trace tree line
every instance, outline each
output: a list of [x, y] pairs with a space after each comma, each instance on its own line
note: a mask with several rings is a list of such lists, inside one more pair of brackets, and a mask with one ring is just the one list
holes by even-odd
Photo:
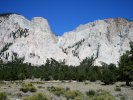
[[132, 50], [128, 51], [121, 56], [117, 68], [115, 64], [107, 64], [103, 63], [102, 66], [94, 66], [94, 62], [95, 60], [93, 57], [84, 59], [80, 64], [80, 65], [76, 67], [72, 66], [65, 65], [64, 63], [60, 63], [55, 60], [51, 58], [50, 61], [48, 58], [45, 65], [42, 65], [38, 67], [30, 64], [24, 63], [23, 62], [24, 59], [19, 59], [15, 58], [14, 61], [5, 63], [4, 64], [1, 60], [0, 65], [0, 80], [5, 80], [9, 81], [20, 80], [28, 79], [41, 78], [41, 80], [49, 81], [50, 80], [75, 80], [80, 82], [82, 81], [89, 80], [93, 82], [97, 81], [95, 80], [100, 80], [106, 84], [106, 85], [111, 84], [118, 81], [125, 81], [127, 86], [129, 86], [131, 81], [133, 81], [133, 44], [131, 41], [130, 44], [131, 49]]

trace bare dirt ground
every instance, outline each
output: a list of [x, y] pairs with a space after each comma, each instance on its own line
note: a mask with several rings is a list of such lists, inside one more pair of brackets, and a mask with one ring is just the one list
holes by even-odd
[[[73, 81], [69, 82], [65, 81], [62, 82], [58, 81], [50, 81], [48, 82], [36, 80], [26, 80], [22, 82], [18, 81], [13, 82], [9, 81], [4, 81], [0, 82], [0, 92], [6, 92], [8, 96], [8, 100], [22, 100], [24, 97], [32, 95], [38, 92], [43, 92], [44, 93], [50, 98], [52, 99], [50, 100], [66, 100], [66, 98], [62, 96], [58, 97], [52, 93], [47, 90], [47, 87], [51, 87], [52, 86], [57, 87], [70, 88], [72, 90], [78, 90], [84, 94], [85, 96], [86, 94], [86, 92], [90, 90], [98, 90], [100, 89], [108, 91], [115, 97], [116, 97], [116, 100], [121, 100], [123, 99], [119, 99], [123, 96], [124, 96], [126, 100], [133, 100], [133, 87], [129, 87], [122, 85], [125, 83], [119, 82], [118, 82], [112, 85], [102, 85], [103, 83], [99, 81], [95, 82], [85, 81], [87, 82], [77, 82]], [[20, 90], [22, 83], [28, 83], [30, 82], [36, 87], [37, 91], [37, 92], [29, 92], [25, 93], [21, 91]], [[120, 87], [121, 89], [120, 91], [116, 91], [115, 89], [116, 87]]]

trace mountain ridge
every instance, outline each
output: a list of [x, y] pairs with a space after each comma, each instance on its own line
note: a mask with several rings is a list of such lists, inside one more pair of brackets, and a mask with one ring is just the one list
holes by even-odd
[[[61, 36], [55, 36], [55, 35], [51, 30], [47, 20], [41, 17], [35, 17], [31, 20], [30, 21], [28, 20], [24, 17], [20, 15], [14, 14], [9, 14], [8, 18], [6, 18], [0, 17], [0, 42], [1, 46], [0, 47], [0, 51], [3, 51], [0, 55], [1, 60], [5, 61], [12, 61], [14, 58], [14, 53], [16, 53], [18, 58], [22, 58], [23, 57], [25, 58], [24, 62], [26, 62], [30, 63], [34, 65], [41, 65], [46, 63], [46, 60], [52, 58], [60, 62], [64, 61], [66, 65], [71, 65], [75, 66], [79, 65], [81, 61], [87, 57], [92, 57], [96, 58], [95, 65], [96, 65], [100, 66], [102, 62], [104, 62], [108, 64], [112, 63], [116, 64], [119, 59], [120, 55], [124, 53], [126, 50], [130, 50], [129, 42], [133, 40], [133, 22], [123, 18], [110, 18], [102, 20], [98, 20], [82, 25], [79, 26], [75, 29], [71, 31], [67, 32], [66, 32]], [[3, 47], [7, 46], [4, 52]]]

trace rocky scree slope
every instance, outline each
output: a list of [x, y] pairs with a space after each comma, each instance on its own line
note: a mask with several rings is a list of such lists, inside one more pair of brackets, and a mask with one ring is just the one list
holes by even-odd
[[92, 56], [96, 59], [95, 61], [95, 65], [99, 65], [100, 66], [102, 62], [109, 64], [112, 63], [117, 64], [119, 58], [126, 50], [130, 50], [130, 46], [128, 42], [133, 41], [133, 22], [122, 18], [117, 18], [111, 19], [113, 18], [103, 20], [99, 20], [83, 25], [81, 25], [74, 30], [69, 32], [64, 33], [63, 36], [55, 36], [52, 32], [50, 28], [46, 19], [39, 17], [35, 17], [30, 21], [28, 20], [24, 17], [20, 15], [16, 14], [3, 14], [5, 15], [0, 15], [0, 59], [4, 61], [5, 62], [14, 60], [15, 57], [22, 58], [24, 58], [24, 63], [30, 63], [34, 65], [40, 65], [45, 64], [47, 59], [51, 59], [52, 58], [60, 62], [64, 61], [66, 65], [71, 65], [75, 66], [79, 65], [81, 61], [87, 57], [92, 57]]

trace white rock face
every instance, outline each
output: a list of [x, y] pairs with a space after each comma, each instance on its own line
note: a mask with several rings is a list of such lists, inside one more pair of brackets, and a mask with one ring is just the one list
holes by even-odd
[[[0, 24], [0, 34], [1, 32], [0, 38], [1, 43], [0, 41], [1, 46], [0, 49], [1, 51], [6, 44], [12, 43], [7, 50], [3, 50], [5, 51], [1, 53], [1, 59], [5, 61], [12, 61], [16, 53], [19, 58], [23, 58], [25, 59], [24, 62], [27, 62], [36, 65], [40, 65], [45, 64], [47, 57], [48, 59], [52, 58], [57, 60], [58, 61], [62, 61], [66, 58], [66, 54], [62, 52], [62, 51], [57, 44], [57, 39], [53, 33], [52, 33], [48, 24], [47, 20], [39, 17], [33, 18], [33, 20], [29, 21], [20, 15], [12, 14], [13, 15], [8, 15], [10, 16], [6, 18], [0, 17], [0, 19], [2, 22]], [[12, 34], [16, 33], [15, 36]], [[25, 33], [21, 36], [20, 34]], [[19, 24], [14, 24], [17, 23]], [[20, 30], [19, 28], [20, 26]]]
[[74, 30], [69, 32], [64, 33], [64, 35], [59, 37], [57, 37], [51, 32], [50, 28], [46, 19], [40, 17], [36, 17], [34, 18], [30, 21], [23, 17], [23, 16], [15, 14], [8, 14], [10, 15], [5, 15], [0, 17], [0, 49], [1, 53], [0, 54], [0, 58], [4, 61], [12, 61], [14, 58], [16, 54], [18, 58], [24, 58], [24, 62], [26, 62], [30, 63], [34, 65], [41, 65], [46, 63], [46, 60], [52, 58], [60, 62], [60, 61], [64, 61], [68, 65], [72, 65], [76, 66], [80, 64], [81, 61], [87, 57], [91, 57], [92, 55], [95, 59], [96, 57], [95, 65], [101, 65], [101, 62], [104, 62], [108, 64], [112, 63], [117, 64], [118, 61], [121, 54], [123, 54], [126, 50], [130, 50], [129, 42], [133, 40], [133, 22], [122, 18], [111, 19], [99, 20], [83, 25], [81, 25]]

